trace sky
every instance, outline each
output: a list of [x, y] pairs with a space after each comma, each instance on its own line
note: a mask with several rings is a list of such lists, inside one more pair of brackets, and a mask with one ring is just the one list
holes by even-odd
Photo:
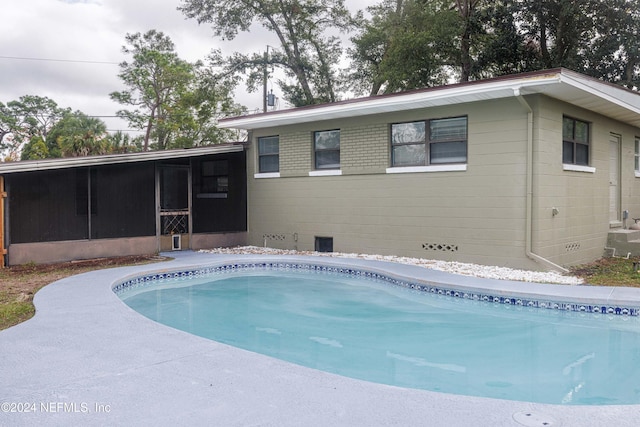
[[[110, 131], [127, 130], [127, 124], [118, 119], [108, 118], [124, 106], [110, 100], [109, 93], [126, 89], [118, 77], [118, 63], [130, 59], [121, 52], [127, 33], [144, 33], [152, 28], [161, 31], [174, 42], [179, 57], [190, 62], [205, 58], [213, 48], [220, 48], [225, 55], [235, 52], [265, 52], [267, 45], [278, 46], [277, 38], [256, 25], [249, 33], [242, 33], [232, 41], [216, 39], [209, 24], [200, 25], [194, 20], [186, 18], [177, 8], [182, 0], [2, 0], [2, 24], [0, 28], [0, 102], [6, 103], [27, 95], [45, 96], [54, 100], [59, 107], [79, 110], [90, 116], [101, 116]], [[252, 112], [262, 108], [262, 91], [247, 94], [240, 86], [234, 99]], [[354, 12], [378, 1], [373, 0], [345, 0], [346, 6]], [[277, 95], [277, 86], [272, 88]]]

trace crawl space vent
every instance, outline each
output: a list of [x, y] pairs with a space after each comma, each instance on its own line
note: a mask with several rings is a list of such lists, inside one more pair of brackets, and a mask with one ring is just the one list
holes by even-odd
[[452, 252], [457, 252], [458, 250], [458, 245], [453, 244], [441, 243], [425, 243], [421, 246], [426, 250], [429, 251]]

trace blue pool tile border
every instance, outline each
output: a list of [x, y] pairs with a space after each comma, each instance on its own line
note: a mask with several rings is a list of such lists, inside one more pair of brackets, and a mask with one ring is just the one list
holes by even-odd
[[419, 283], [415, 281], [399, 279], [391, 275], [374, 272], [363, 269], [342, 267], [300, 262], [240, 262], [165, 272], [156, 272], [131, 278], [117, 283], [111, 288], [119, 297], [126, 292], [136, 289], [153, 286], [164, 281], [183, 280], [219, 274], [260, 270], [275, 271], [299, 271], [329, 274], [339, 274], [354, 277], [360, 277], [421, 292], [426, 292], [450, 297], [483, 302], [524, 307], [574, 312], [626, 316], [640, 316], [640, 307], [630, 307], [602, 304], [591, 304], [543, 299], [526, 298], [517, 296], [493, 295], [489, 293], [468, 291], [447, 288], [435, 283]]

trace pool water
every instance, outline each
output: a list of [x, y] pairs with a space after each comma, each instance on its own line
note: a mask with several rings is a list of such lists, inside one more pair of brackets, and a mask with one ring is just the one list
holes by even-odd
[[640, 404], [640, 320], [636, 317], [611, 316], [512, 306], [449, 297], [415, 291], [365, 279], [333, 274], [314, 274], [264, 271], [233, 273], [176, 281], [124, 292], [120, 296], [127, 305], [149, 318], [169, 326], [220, 342], [309, 367], [354, 378], [391, 385], [465, 395], [544, 403], [578, 405]]

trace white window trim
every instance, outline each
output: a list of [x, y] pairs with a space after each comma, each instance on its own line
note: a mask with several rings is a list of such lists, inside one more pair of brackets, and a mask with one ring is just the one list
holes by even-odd
[[[257, 137], [256, 142], [257, 157], [256, 160], [256, 169], [258, 172], [254, 174], [254, 178], [279, 178], [279, 163], [278, 166], [278, 172], [259, 172], [260, 166], [260, 161], [261, 157], [266, 156], [278, 156], [278, 161], [280, 157], [280, 146], [279, 142], [280, 136], [278, 135], [269, 136]], [[273, 153], [269, 154], [260, 154], [260, 141], [264, 139], [271, 139], [276, 137], [278, 140], [278, 153], [276, 154]]]
[[309, 176], [338, 176], [342, 175], [342, 171], [339, 169], [331, 169], [327, 170], [319, 170], [309, 171]]
[[634, 172], [636, 178], [640, 178], [640, 171], [636, 170]]
[[589, 173], [594, 173], [596, 172], [596, 168], [594, 167], [578, 165], [570, 164], [563, 163], [563, 170], [568, 171], [580, 172]]
[[436, 172], [467, 171], [467, 164], [447, 164], [445, 165], [416, 166], [404, 167], [391, 167], [386, 169], [386, 173], [390, 174], [395, 173], [413, 173]]
[[254, 174], [254, 178], [258, 179], [269, 178], [280, 178], [280, 173], [278, 172], [273, 172], [271, 173], [258, 173]]

